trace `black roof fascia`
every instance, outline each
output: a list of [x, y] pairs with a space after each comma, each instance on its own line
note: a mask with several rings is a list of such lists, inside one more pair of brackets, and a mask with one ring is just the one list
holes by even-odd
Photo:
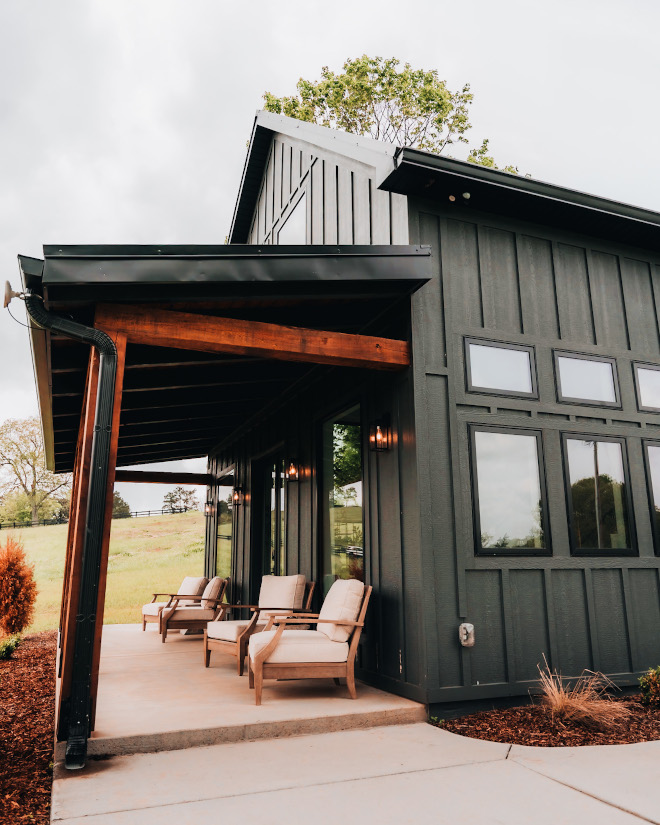
[[[533, 179], [406, 147], [398, 150], [394, 158], [395, 167], [379, 185], [380, 189], [405, 195], [437, 200], [453, 195], [461, 206], [505, 216], [522, 218], [527, 221], [568, 228], [574, 231], [608, 239], [616, 239], [634, 246], [657, 246], [660, 241], [660, 213]], [[466, 190], [471, 194], [468, 201], [461, 196]]]
[[273, 131], [257, 124], [259, 118], [255, 117], [254, 123], [232, 220], [229, 238], [229, 244], [246, 243], [248, 239], [251, 227], [255, 204], [259, 193], [264, 168], [267, 161], [274, 133]]

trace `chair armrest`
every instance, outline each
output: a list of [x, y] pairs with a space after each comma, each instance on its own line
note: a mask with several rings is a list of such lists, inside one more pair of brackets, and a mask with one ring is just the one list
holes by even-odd
[[330, 623], [350, 627], [364, 627], [364, 624], [358, 622], [341, 620], [310, 618], [312, 617], [302, 618], [296, 616], [295, 618], [289, 617], [273, 617], [273, 624], [309, 624]]

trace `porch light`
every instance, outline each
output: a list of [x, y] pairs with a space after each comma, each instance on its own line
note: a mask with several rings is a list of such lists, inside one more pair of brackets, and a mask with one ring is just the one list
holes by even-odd
[[212, 514], [213, 510], [213, 501], [209, 499], [209, 500], [206, 501], [204, 509], [204, 513], [206, 516], [210, 516]]
[[297, 464], [295, 461], [291, 461], [285, 472], [285, 476], [286, 480], [294, 482], [299, 480], [299, 469]]
[[237, 507], [243, 503], [243, 489], [240, 487], [234, 487], [232, 493], [232, 504]]
[[371, 423], [369, 438], [369, 446], [372, 451], [380, 452], [389, 450], [391, 445], [390, 429], [387, 423], [383, 421]]

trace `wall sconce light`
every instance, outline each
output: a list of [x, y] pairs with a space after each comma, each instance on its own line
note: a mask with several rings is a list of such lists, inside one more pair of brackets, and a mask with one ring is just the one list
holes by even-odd
[[242, 504], [244, 496], [243, 495], [243, 489], [240, 487], [234, 487], [232, 493], [232, 505], [238, 506]]
[[296, 462], [292, 460], [289, 464], [285, 472], [285, 476], [286, 480], [294, 482], [299, 480], [299, 468]]
[[369, 446], [372, 451], [380, 452], [389, 450], [391, 446], [391, 435], [390, 428], [387, 422], [383, 421], [371, 423], [369, 435]]
[[204, 511], [205, 516], [210, 516], [213, 512], [213, 502], [211, 499], [207, 500], [205, 504]]

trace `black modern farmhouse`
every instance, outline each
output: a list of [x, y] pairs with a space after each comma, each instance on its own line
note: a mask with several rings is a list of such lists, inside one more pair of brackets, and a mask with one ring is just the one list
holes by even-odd
[[206, 575], [231, 576], [232, 600], [250, 603], [264, 574], [301, 573], [315, 583], [319, 600], [337, 577], [361, 579], [375, 588], [359, 655], [359, 678], [426, 704], [526, 694], [543, 658], [568, 677], [588, 668], [603, 671], [619, 684], [634, 684], [640, 672], [660, 662], [660, 214], [421, 151], [387, 145], [271, 114], [257, 114], [227, 246], [210, 247], [45, 247], [43, 261], [20, 258], [32, 326], [31, 337], [48, 460], [55, 471], [76, 471], [61, 625], [62, 677], [59, 734], [75, 750], [93, 725], [113, 482], [131, 465], [208, 455]]

